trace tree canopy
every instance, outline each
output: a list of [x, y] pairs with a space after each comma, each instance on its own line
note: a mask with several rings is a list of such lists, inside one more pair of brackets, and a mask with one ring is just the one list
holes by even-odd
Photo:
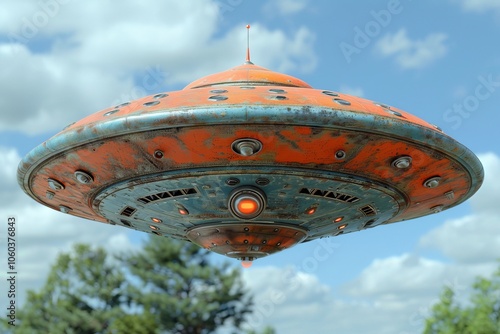
[[425, 334], [453, 334], [457, 333], [478, 334], [500, 334], [500, 267], [495, 273], [491, 279], [482, 278], [478, 278], [472, 287], [473, 291], [470, 297], [469, 303], [462, 305], [456, 300], [455, 291], [448, 287], [445, 288], [441, 295], [439, 302], [433, 306], [432, 313], [430, 317], [426, 320]]
[[[110, 256], [104, 249], [82, 244], [75, 245], [71, 253], [61, 253], [50, 271], [44, 286], [37, 292], [29, 291], [23, 307], [18, 311], [17, 326], [6, 328], [10, 333], [93, 333], [112, 334], [123, 333], [151, 334], [155, 333], [204, 334], [213, 333], [223, 326], [241, 334], [246, 315], [252, 311], [252, 299], [243, 286], [239, 269], [232, 268], [227, 264], [215, 265], [209, 261], [209, 252], [190, 243], [161, 237], [152, 236], [142, 249], [136, 252]], [[274, 332], [270, 327], [263, 332], [267, 334]]]

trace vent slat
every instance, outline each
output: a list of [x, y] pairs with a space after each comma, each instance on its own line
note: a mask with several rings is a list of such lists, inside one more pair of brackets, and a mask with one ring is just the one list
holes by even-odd
[[376, 215], [376, 209], [370, 205], [367, 205], [360, 208], [358, 209], [366, 216], [371, 216]]
[[120, 215], [126, 216], [129, 217], [133, 215], [137, 210], [136, 208], [131, 207], [127, 206], [121, 211]]
[[183, 188], [185, 189], [181, 189], [171, 190], [165, 191], [154, 194], [148, 195], [141, 198], [138, 198], [137, 201], [138, 201], [145, 204], [163, 199], [167, 199], [167, 198], [183, 196], [189, 195], [198, 194], [197, 190], [194, 188]]
[[311, 195], [313, 196], [336, 200], [347, 203], [352, 203], [356, 202], [360, 199], [359, 198], [354, 196], [337, 192], [317, 189], [311, 188], [303, 188], [299, 190], [300, 195], [301, 194]]

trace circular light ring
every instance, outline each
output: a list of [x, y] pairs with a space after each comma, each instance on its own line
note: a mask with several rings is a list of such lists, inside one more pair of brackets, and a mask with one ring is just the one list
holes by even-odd
[[243, 219], [247, 220], [256, 218], [262, 213], [266, 205], [266, 198], [264, 193], [260, 189], [252, 187], [242, 187], [234, 190], [229, 197], [228, 204], [228, 208], [232, 215], [239, 219]]
[[94, 180], [91, 174], [81, 170], [76, 170], [78, 171], [75, 171], [74, 175], [78, 182], [79, 182], [82, 184], [89, 184], [93, 182]]
[[60, 182], [54, 179], [50, 178], [48, 180], [48, 184], [50, 188], [57, 191], [60, 190], [64, 190], [65, 188], [65, 186]]
[[435, 188], [439, 186], [441, 182], [441, 177], [439, 176], [435, 176], [430, 178], [426, 180], [425, 180], [423, 185], [427, 188]]
[[232, 150], [236, 153], [243, 156], [249, 156], [259, 153], [262, 148], [262, 143], [259, 141], [255, 139], [249, 138], [241, 138], [243, 139], [238, 139], [233, 142], [231, 146]]
[[399, 169], [405, 169], [410, 167], [412, 162], [412, 158], [409, 156], [401, 156], [397, 158], [392, 162], [392, 166]]

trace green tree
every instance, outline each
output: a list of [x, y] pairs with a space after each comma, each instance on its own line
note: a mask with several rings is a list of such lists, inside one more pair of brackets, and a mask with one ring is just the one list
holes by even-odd
[[131, 298], [156, 317], [156, 322], [161, 330], [182, 334], [205, 334], [212, 333], [222, 325], [231, 326], [235, 329], [240, 329], [246, 314], [251, 312], [252, 302], [243, 287], [239, 270], [231, 269], [227, 263], [217, 267], [209, 263], [209, 252], [191, 243], [174, 240], [165, 243], [165, 238], [157, 237], [151, 237], [149, 243], [139, 252], [121, 257], [132, 275], [137, 278], [139, 283], [131, 286], [129, 290]]
[[109, 257], [102, 248], [92, 249], [87, 245], [78, 244], [74, 246], [73, 253], [60, 254], [52, 268], [44, 286], [40, 292], [28, 291], [26, 305], [21, 309], [18, 316], [19, 324], [15, 329], [15, 333], [104, 333], [113, 321], [122, 318], [126, 315], [122, 306], [131, 303], [126, 293], [126, 281], [122, 272], [117, 269], [117, 265], [109, 261]]
[[215, 332], [219, 327], [224, 326], [239, 330], [247, 313], [251, 312], [252, 301], [243, 287], [239, 271], [226, 265], [216, 266], [209, 262], [209, 253], [190, 243], [155, 236], [150, 238], [141, 251], [116, 257], [109, 256], [102, 248], [94, 249], [87, 245], [77, 244], [71, 253], [61, 254], [52, 268], [45, 284], [39, 292], [29, 291], [25, 304], [17, 315], [17, 327], [7, 326], [6, 333], [87, 333], [112, 334], [126, 333], [149, 334], [155, 333], [184, 334], [206, 334]]
[[455, 292], [449, 287], [445, 288], [438, 303], [433, 307], [431, 316], [426, 321], [425, 334], [454, 334], [458, 333], [477, 334], [500, 334], [500, 267], [491, 279], [482, 278], [478, 278], [473, 286], [473, 291], [470, 298], [470, 302], [463, 306], [458, 303], [455, 298]]

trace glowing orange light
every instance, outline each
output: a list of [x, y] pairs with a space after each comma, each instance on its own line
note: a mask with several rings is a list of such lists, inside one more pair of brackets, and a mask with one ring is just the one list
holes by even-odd
[[347, 224], [344, 224], [340, 226], [339, 225], [338, 229], [341, 230], [347, 227]]
[[237, 206], [237, 211], [241, 213], [247, 215], [255, 213], [259, 208], [259, 203], [255, 200], [251, 198], [245, 198], [238, 201]]
[[178, 210], [179, 214], [183, 215], [187, 215], [190, 213], [186, 210], [188, 209], [178, 208]]
[[241, 261], [241, 264], [243, 268], [247, 268], [251, 267], [251, 266], [253, 263], [253, 261]]
[[316, 207], [312, 207], [308, 209], [304, 212], [309, 215], [310, 215], [315, 213], [317, 209]]
[[338, 217], [334, 219], [334, 222], [337, 223], [342, 221], [343, 219], [343, 217]]
[[150, 219], [155, 223], [160, 223], [163, 221], [161, 219], [154, 217]]
[[158, 230], [158, 227], [152, 225], [148, 226], [153, 230]]

